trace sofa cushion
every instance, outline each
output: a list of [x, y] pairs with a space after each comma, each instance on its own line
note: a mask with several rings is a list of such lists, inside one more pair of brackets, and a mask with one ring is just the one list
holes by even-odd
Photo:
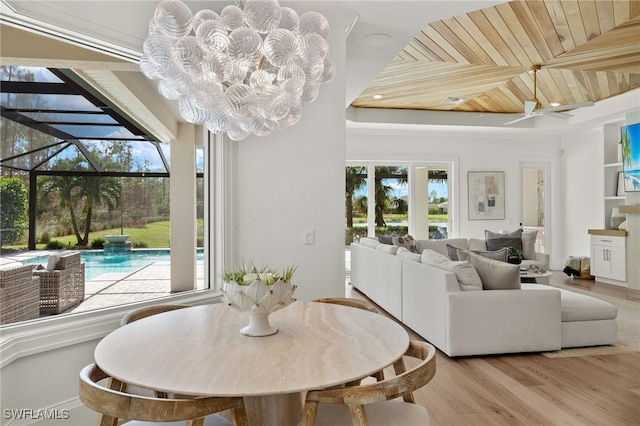
[[469, 260], [466, 253], [471, 252], [486, 258], [504, 262], [508, 261], [507, 260], [507, 248], [502, 248], [502, 249], [494, 251], [465, 250], [456, 249], [456, 260]]
[[421, 254], [411, 252], [410, 250], [404, 247], [399, 247], [397, 252], [396, 255], [409, 260], [417, 262], [421, 262]]
[[482, 251], [486, 251], [487, 249], [486, 243], [484, 238], [469, 238], [468, 241], [468, 247], [466, 247], [470, 250]]
[[509, 233], [498, 233], [486, 230], [485, 231], [485, 239], [487, 250], [492, 251], [498, 250], [504, 247], [513, 247], [522, 250], [523, 246], [522, 243], [522, 234], [523, 230], [520, 228], [516, 230]]
[[521, 289], [520, 278], [519, 265], [513, 265], [508, 263], [486, 258], [472, 252], [467, 251], [464, 255], [468, 256], [470, 262], [476, 270], [481, 279], [483, 290], [498, 290]]
[[474, 267], [467, 261], [453, 261], [441, 254], [431, 249], [424, 249], [421, 256], [423, 263], [444, 270], [454, 273], [458, 281], [461, 291], [478, 291], [483, 289], [482, 282]]
[[615, 319], [617, 316], [617, 308], [608, 302], [585, 295], [561, 289], [561, 317], [563, 322], [574, 321], [583, 321], [600, 320]]
[[447, 244], [458, 248], [467, 249], [467, 238], [455, 238], [453, 239], [431, 240], [417, 240], [418, 248], [418, 252], [421, 253], [426, 249], [429, 249], [437, 252], [446, 257], [448, 256], [447, 249]]
[[359, 244], [372, 248], [376, 248], [379, 243], [380, 245], [380, 243], [377, 238], [364, 237], [359, 239]]
[[532, 230], [523, 230], [522, 237], [521, 236], [522, 242], [523, 259], [528, 260], [536, 260], [535, 249], [535, 244], [537, 236], [538, 231], [534, 229]]
[[58, 255], [52, 254], [50, 255], [49, 255], [47, 263], [46, 270], [51, 271], [55, 270], [60, 260], [60, 256]]
[[376, 247], [376, 249], [393, 255], [396, 255], [397, 251], [399, 248], [398, 246], [379, 243]]
[[416, 242], [411, 235], [407, 235], [403, 237], [393, 236], [392, 239], [392, 243], [397, 246], [406, 248], [410, 251], [414, 253], [418, 253], [418, 247]]

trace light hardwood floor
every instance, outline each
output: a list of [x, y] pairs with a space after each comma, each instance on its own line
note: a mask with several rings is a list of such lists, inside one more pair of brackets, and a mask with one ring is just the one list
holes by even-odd
[[[605, 426], [624, 425], [640, 425], [640, 352], [611, 355], [549, 358], [540, 354], [523, 354], [496, 356], [450, 358], [438, 350], [437, 357], [437, 371], [433, 380], [416, 393], [417, 402], [428, 408], [432, 426], [445, 425], [457, 426], [470, 425], [599, 425]], [[570, 279], [561, 272], [555, 272], [551, 282], [565, 284], [627, 300], [640, 301], [640, 292], [593, 281]], [[362, 294], [347, 284], [347, 296], [366, 299]], [[410, 330], [411, 339], [425, 340]]]

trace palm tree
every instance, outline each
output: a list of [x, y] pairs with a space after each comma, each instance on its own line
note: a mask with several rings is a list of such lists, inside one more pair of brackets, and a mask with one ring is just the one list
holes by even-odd
[[353, 228], [353, 223], [354, 199], [354, 194], [365, 186], [366, 182], [366, 167], [346, 167], [345, 208], [346, 212], [347, 228]]
[[384, 180], [392, 179], [397, 181], [400, 184], [406, 185], [408, 181], [405, 167], [397, 167], [377, 166], [375, 172], [375, 225], [378, 227], [385, 227], [386, 223], [384, 219], [384, 213], [388, 212], [394, 205], [394, 201], [391, 196], [393, 193], [393, 187], [389, 185], [384, 185]]
[[[59, 208], [69, 211], [71, 223], [78, 245], [83, 246], [88, 245], [94, 206], [105, 203], [110, 211], [117, 206], [121, 196], [122, 187], [116, 178], [95, 175], [91, 176], [81, 175], [48, 175], [41, 178], [38, 183], [38, 192], [41, 202], [46, 202], [50, 193], [57, 195]], [[74, 170], [84, 159], [76, 158], [58, 160], [56, 166], [63, 170]], [[78, 214], [78, 207], [81, 207], [81, 214]]]

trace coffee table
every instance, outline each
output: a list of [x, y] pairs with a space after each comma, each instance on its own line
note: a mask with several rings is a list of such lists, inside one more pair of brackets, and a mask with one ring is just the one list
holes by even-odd
[[520, 271], [520, 278], [522, 283], [530, 283], [549, 284], [549, 278], [554, 274], [548, 271], [542, 272], [534, 272], [530, 270], [526, 271]]

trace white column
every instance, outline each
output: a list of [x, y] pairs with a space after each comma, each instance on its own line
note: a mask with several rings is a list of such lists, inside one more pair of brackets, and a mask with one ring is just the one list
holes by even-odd
[[175, 292], [196, 289], [196, 200], [195, 129], [192, 124], [178, 123], [178, 139], [170, 142], [171, 189], [170, 194], [171, 280], [171, 291]]

